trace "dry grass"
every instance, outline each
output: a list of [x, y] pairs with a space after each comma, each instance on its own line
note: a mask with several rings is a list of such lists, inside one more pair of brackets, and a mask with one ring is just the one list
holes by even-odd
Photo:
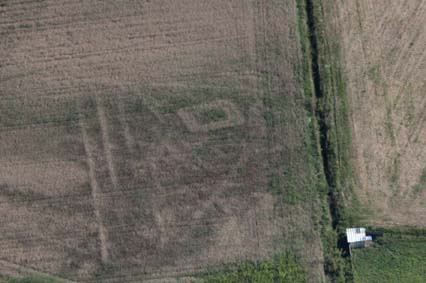
[[425, 56], [424, 46], [426, 38], [426, 32], [423, 27], [426, 14], [426, 6], [423, 1], [381, 1], [363, 0], [345, 2], [327, 1], [330, 23], [334, 23], [334, 29], [338, 31], [337, 40], [341, 40], [349, 94], [353, 132], [353, 139], [356, 168], [359, 179], [359, 188], [354, 189], [364, 205], [373, 212], [366, 218], [370, 224], [390, 226], [397, 225], [410, 225], [426, 227], [426, 193], [424, 179], [426, 153], [425, 111], [426, 99], [424, 94]]

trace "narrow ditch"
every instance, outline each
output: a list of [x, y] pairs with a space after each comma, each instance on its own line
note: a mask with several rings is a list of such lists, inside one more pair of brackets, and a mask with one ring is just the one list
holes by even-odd
[[321, 79], [318, 44], [317, 33], [314, 11], [313, 0], [306, 0], [306, 6], [307, 20], [309, 31], [309, 39], [311, 47], [311, 55], [312, 63], [311, 61], [312, 74], [314, 85], [314, 91], [316, 100], [315, 111], [319, 127], [320, 147], [324, 173], [329, 189], [329, 202], [333, 227], [335, 230], [339, 221], [338, 213], [337, 200], [335, 196], [335, 183], [334, 176], [330, 162], [330, 156], [332, 150], [329, 139], [329, 126], [327, 122], [327, 112], [324, 100], [325, 99]]
[[[320, 148], [322, 160], [322, 165], [328, 187], [328, 201], [331, 217], [332, 226], [338, 235], [338, 230], [341, 220], [339, 206], [339, 202], [334, 169], [332, 162], [333, 149], [329, 139], [330, 124], [329, 113], [327, 102], [327, 93], [324, 93], [320, 69], [320, 65], [318, 41], [318, 31], [316, 23], [314, 0], [306, 0], [306, 7], [307, 23], [309, 31], [309, 39], [311, 51], [311, 69], [314, 86], [315, 102], [315, 114], [318, 122], [319, 130], [319, 134]], [[343, 251], [343, 256], [348, 256], [348, 247], [346, 239], [340, 236], [336, 244], [339, 249]]]
[[[321, 38], [319, 32], [321, 32], [316, 22], [315, 12], [316, 7], [313, 0], [305, 0], [306, 11], [311, 57], [310, 67], [314, 86], [315, 108], [315, 114], [318, 124], [320, 149], [322, 160], [322, 166], [327, 184], [328, 188], [327, 197], [331, 219], [331, 225], [337, 236], [336, 240], [335, 247], [341, 251], [340, 257], [344, 258], [345, 265], [350, 267], [347, 269], [345, 267], [344, 276], [346, 282], [353, 282], [352, 271], [347, 272], [351, 269], [349, 247], [345, 236], [339, 233], [342, 229], [341, 208], [338, 187], [335, 170], [339, 170], [335, 165], [334, 149], [330, 140], [331, 126], [333, 119], [331, 114], [329, 102], [330, 96], [335, 93], [329, 93], [325, 86], [324, 78], [321, 77], [321, 69], [320, 50], [319, 46]], [[325, 264], [324, 269], [327, 275], [331, 277], [333, 283], [339, 276], [339, 268], [335, 269], [328, 269]], [[337, 255], [333, 252], [334, 256]]]

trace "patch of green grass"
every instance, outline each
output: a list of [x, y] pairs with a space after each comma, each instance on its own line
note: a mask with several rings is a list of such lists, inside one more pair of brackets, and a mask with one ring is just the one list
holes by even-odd
[[295, 178], [295, 174], [288, 170], [284, 170], [283, 174], [272, 174], [269, 184], [268, 188], [271, 193], [278, 196], [282, 199], [284, 203], [291, 205], [295, 205], [299, 204], [305, 200], [311, 198], [308, 194], [310, 190], [309, 186], [299, 181], [302, 181]]
[[395, 145], [396, 140], [393, 126], [393, 122], [392, 109], [390, 105], [387, 105], [386, 107], [386, 111], [385, 128], [386, 134], [387, 134], [391, 141], [392, 145]]
[[115, 274], [121, 271], [121, 266], [115, 263], [107, 263], [100, 266], [94, 271], [94, 281], [98, 283], [104, 282], [105, 280], [114, 274]]
[[21, 278], [17, 278], [13, 277], [5, 276], [0, 275], [0, 282], [7, 283], [53, 283], [57, 282], [54, 278], [47, 276], [33, 275]]
[[417, 197], [416, 196], [424, 191], [426, 191], [426, 168], [425, 168], [422, 173], [419, 179], [417, 184], [414, 185], [411, 189], [411, 193], [413, 197]]
[[307, 282], [306, 272], [297, 261], [296, 257], [292, 254], [288, 252], [275, 256], [273, 260], [258, 262], [245, 262], [235, 266], [228, 266], [221, 270], [208, 272], [202, 276], [205, 283], [303, 283]]
[[407, 91], [407, 95], [406, 95], [402, 98], [403, 100], [405, 111], [404, 120], [404, 124], [406, 127], [410, 127], [415, 122], [416, 110], [415, 104], [412, 93], [413, 93], [413, 88], [411, 84], [407, 84], [405, 88], [406, 93]]
[[412, 190], [412, 195], [415, 196], [416, 196], [424, 191], [426, 191], [426, 183], [417, 183], [417, 184], [413, 186], [411, 190]]
[[201, 124], [206, 124], [220, 121], [228, 119], [227, 118], [227, 114], [225, 110], [218, 108], [213, 108], [209, 109], [205, 109], [198, 112], [200, 113], [196, 113], [196, 116]]
[[28, 29], [32, 28], [32, 25], [28, 23], [21, 23], [23, 24], [19, 24], [19, 28], [22, 29]]
[[380, 85], [382, 82], [383, 81], [381, 77], [380, 70], [380, 65], [376, 64], [377, 65], [370, 66], [370, 67], [367, 71], [367, 77], [377, 85]]
[[404, 282], [411, 283], [421, 283], [426, 282], [426, 237], [422, 236], [416, 236], [399, 234], [389, 234], [385, 233], [383, 238], [379, 238], [377, 244], [369, 248], [352, 250], [353, 258], [355, 283], [400, 283]]
[[14, 201], [19, 202], [45, 198], [45, 195], [42, 193], [30, 190], [20, 190], [15, 187], [12, 187], [7, 184], [3, 183], [0, 183], [0, 196], [7, 198], [9, 201], [16, 202]]
[[70, 99], [58, 99], [50, 98], [38, 100], [34, 99], [19, 99], [6, 99], [0, 103], [0, 127], [11, 127], [27, 125], [50, 123], [61, 123], [74, 122], [78, 120], [80, 114], [86, 117], [91, 117], [96, 113], [95, 108], [88, 108], [84, 111], [79, 109], [76, 100]]
[[388, 169], [388, 173], [390, 185], [391, 189], [393, 193], [393, 196], [397, 196], [399, 192], [400, 174], [400, 154], [396, 154], [393, 159]]

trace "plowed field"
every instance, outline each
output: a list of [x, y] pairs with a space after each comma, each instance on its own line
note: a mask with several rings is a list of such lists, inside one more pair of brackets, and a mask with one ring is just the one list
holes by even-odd
[[[80, 282], [137, 282], [189, 276], [210, 266], [247, 259], [267, 259], [280, 250], [294, 250], [309, 273], [310, 282], [322, 282], [324, 278], [318, 224], [318, 195], [312, 187], [315, 179], [305, 147], [309, 131], [300, 76], [301, 53], [299, 43], [295, 1], [189, 0], [122, 1], [21, 0], [0, 2], [0, 259], [9, 263]], [[413, 125], [421, 117], [415, 116], [412, 127], [401, 134], [410, 134], [413, 145], [421, 130]], [[401, 171], [406, 169], [405, 154], [398, 156]], [[420, 111], [420, 96], [413, 96], [413, 107]], [[424, 169], [418, 164], [409, 168], [417, 175]], [[395, 118], [395, 144], [400, 141]], [[406, 151], [407, 156], [416, 155], [418, 151]], [[397, 62], [406, 62], [406, 57], [398, 57]], [[412, 85], [413, 92], [421, 87]], [[389, 160], [395, 160], [393, 150]], [[413, 48], [420, 48], [420, 40]], [[398, 182], [405, 184], [404, 176]]]

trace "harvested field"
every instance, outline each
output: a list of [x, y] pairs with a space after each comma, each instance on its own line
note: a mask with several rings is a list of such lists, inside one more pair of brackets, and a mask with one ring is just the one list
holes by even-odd
[[31, 0], [29, 1], [0, 1], [0, 226], [0, 260], [80, 282], [176, 282], [175, 278], [200, 272], [208, 267], [236, 261], [270, 259], [276, 252], [291, 249], [308, 273], [309, 282], [324, 282], [323, 255], [320, 237], [321, 197], [315, 188], [316, 177], [306, 145], [311, 136], [300, 74], [301, 57], [295, 1], [189, 0], [124, 1]]
[[425, 48], [426, 33], [424, 22], [426, 18], [426, 6], [424, 1], [385, 1], [359, 0], [357, 1], [324, 1], [330, 28], [329, 32], [334, 39], [341, 41], [342, 57], [349, 95], [354, 151], [354, 162], [359, 179], [355, 191], [368, 214], [366, 218], [368, 223], [380, 226], [410, 225], [422, 227], [426, 227], [426, 169], [425, 165], [426, 155], [425, 109], [426, 101], [425, 90], [426, 58]]

